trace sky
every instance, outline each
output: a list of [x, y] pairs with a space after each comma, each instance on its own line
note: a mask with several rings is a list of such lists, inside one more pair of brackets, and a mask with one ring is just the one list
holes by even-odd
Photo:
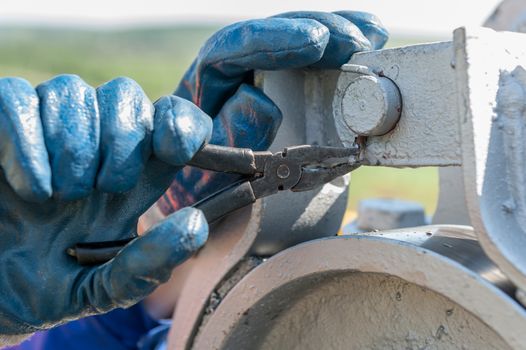
[[182, 24], [198, 22], [226, 23], [244, 19], [263, 17], [282, 12], [294, 10], [307, 10], [330, 11], [347, 9], [368, 11], [377, 14], [388, 28], [394, 33], [413, 34], [417, 33], [426, 34], [448, 35], [457, 27], [465, 25], [472, 26], [481, 25], [500, 1], [496, 0], [319, 0], [266, 0], [262, 1], [242, 0], [126, 0], [0, 0], [0, 23], [9, 24], [24, 24], [29, 23], [90, 26], [124, 26], [162, 24]]

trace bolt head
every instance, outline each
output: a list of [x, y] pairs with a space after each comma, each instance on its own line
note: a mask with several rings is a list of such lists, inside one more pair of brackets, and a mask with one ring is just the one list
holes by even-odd
[[401, 111], [401, 100], [399, 91], [395, 84], [387, 78], [370, 75], [362, 75], [351, 81], [345, 90], [341, 103], [344, 120], [347, 126], [357, 134], [361, 136], [379, 136], [391, 131], [398, 121]]

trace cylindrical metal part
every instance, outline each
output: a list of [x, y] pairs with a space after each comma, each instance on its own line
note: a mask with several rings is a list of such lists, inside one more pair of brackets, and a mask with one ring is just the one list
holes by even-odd
[[[369, 235], [341, 237], [308, 242], [289, 249], [267, 260], [247, 275], [227, 294], [214, 312], [201, 327], [194, 341], [192, 349], [370, 349], [415, 349], [419, 348], [440, 349], [526, 349], [523, 335], [526, 324], [526, 310], [513, 299], [513, 288], [505, 277], [484, 254], [469, 227], [455, 226], [427, 226], [419, 228], [383, 232]], [[413, 243], [403, 242], [405, 236]]]
[[358, 135], [363, 136], [379, 136], [387, 133], [394, 128], [399, 119], [402, 107], [402, 103], [400, 93], [397, 87], [390, 79], [383, 77], [371, 75], [362, 75], [351, 81], [345, 90], [341, 101], [344, 120], [348, 127]]

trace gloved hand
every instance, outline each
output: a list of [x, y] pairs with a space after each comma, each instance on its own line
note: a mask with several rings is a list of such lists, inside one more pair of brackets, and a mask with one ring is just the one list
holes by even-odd
[[[388, 33], [376, 16], [364, 12], [343, 11], [334, 13], [314, 12], [291, 12], [278, 15], [271, 18], [245, 21], [228, 26], [216, 33], [206, 42], [176, 90], [174, 94], [193, 102], [209, 115], [214, 116], [212, 137], [210, 143], [214, 144], [265, 150], [271, 145], [281, 121], [281, 113], [272, 101], [259, 89], [251, 85], [254, 70], [273, 70], [309, 67], [324, 69], [336, 69], [347, 62], [354, 52], [382, 48], [388, 38]], [[235, 175], [218, 173], [188, 167], [178, 173], [175, 181], [149, 214], [152, 218], [144, 217], [145, 226], [157, 220], [159, 211], [166, 215], [191, 204], [213, 193], [235, 180]]]
[[134, 304], [148, 294], [159, 284], [168, 279], [174, 266], [182, 262], [205, 243], [209, 228], [201, 212], [190, 208], [180, 210], [153, 228], [145, 235], [131, 243], [113, 260], [101, 266], [83, 267], [66, 254], [66, 249], [79, 242], [123, 239], [136, 234], [137, 220], [167, 189], [177, 172], [211, 135], [212, 120], [192, 103], [174, 96], [161, 98], [154, 107], [137, 84], [130, 79], [120, 78], [94, 89], [75, 76], [57, 76], [34, 89], [26, 81], [16, 78], [0, 78], [0, 236], [0, 343], [13, 343], [28, 334], [80, 317]]

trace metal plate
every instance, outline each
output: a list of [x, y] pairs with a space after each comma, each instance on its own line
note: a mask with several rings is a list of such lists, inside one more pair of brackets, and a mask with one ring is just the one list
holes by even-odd
[[[352, 65], [365, 66], [379, 75], [389, 78], [399, 89], [402, 99], [401, 115], [398, 123], [393, 130], [385, 135], [368, 137], [364, 157], [366, 164], [396, 167], [437, 166], [461, 165], [460, 144], [456, 104], [457, 94], [454, 70], [452, 66], [453, 52], [452, 42], [440, 42], [358, 53], [354, 55], [348, 63]], [[361, 101], [344, 101], [346, 88], [362, 73], [343, 70], [339, 78], [333, 104], [334, 117], [338, 133], [344, 145], [349, 146], [353, 144], [357, 136], [346, 123], [343, 111], [344, 103], [372, 103], [372, 99]]]

